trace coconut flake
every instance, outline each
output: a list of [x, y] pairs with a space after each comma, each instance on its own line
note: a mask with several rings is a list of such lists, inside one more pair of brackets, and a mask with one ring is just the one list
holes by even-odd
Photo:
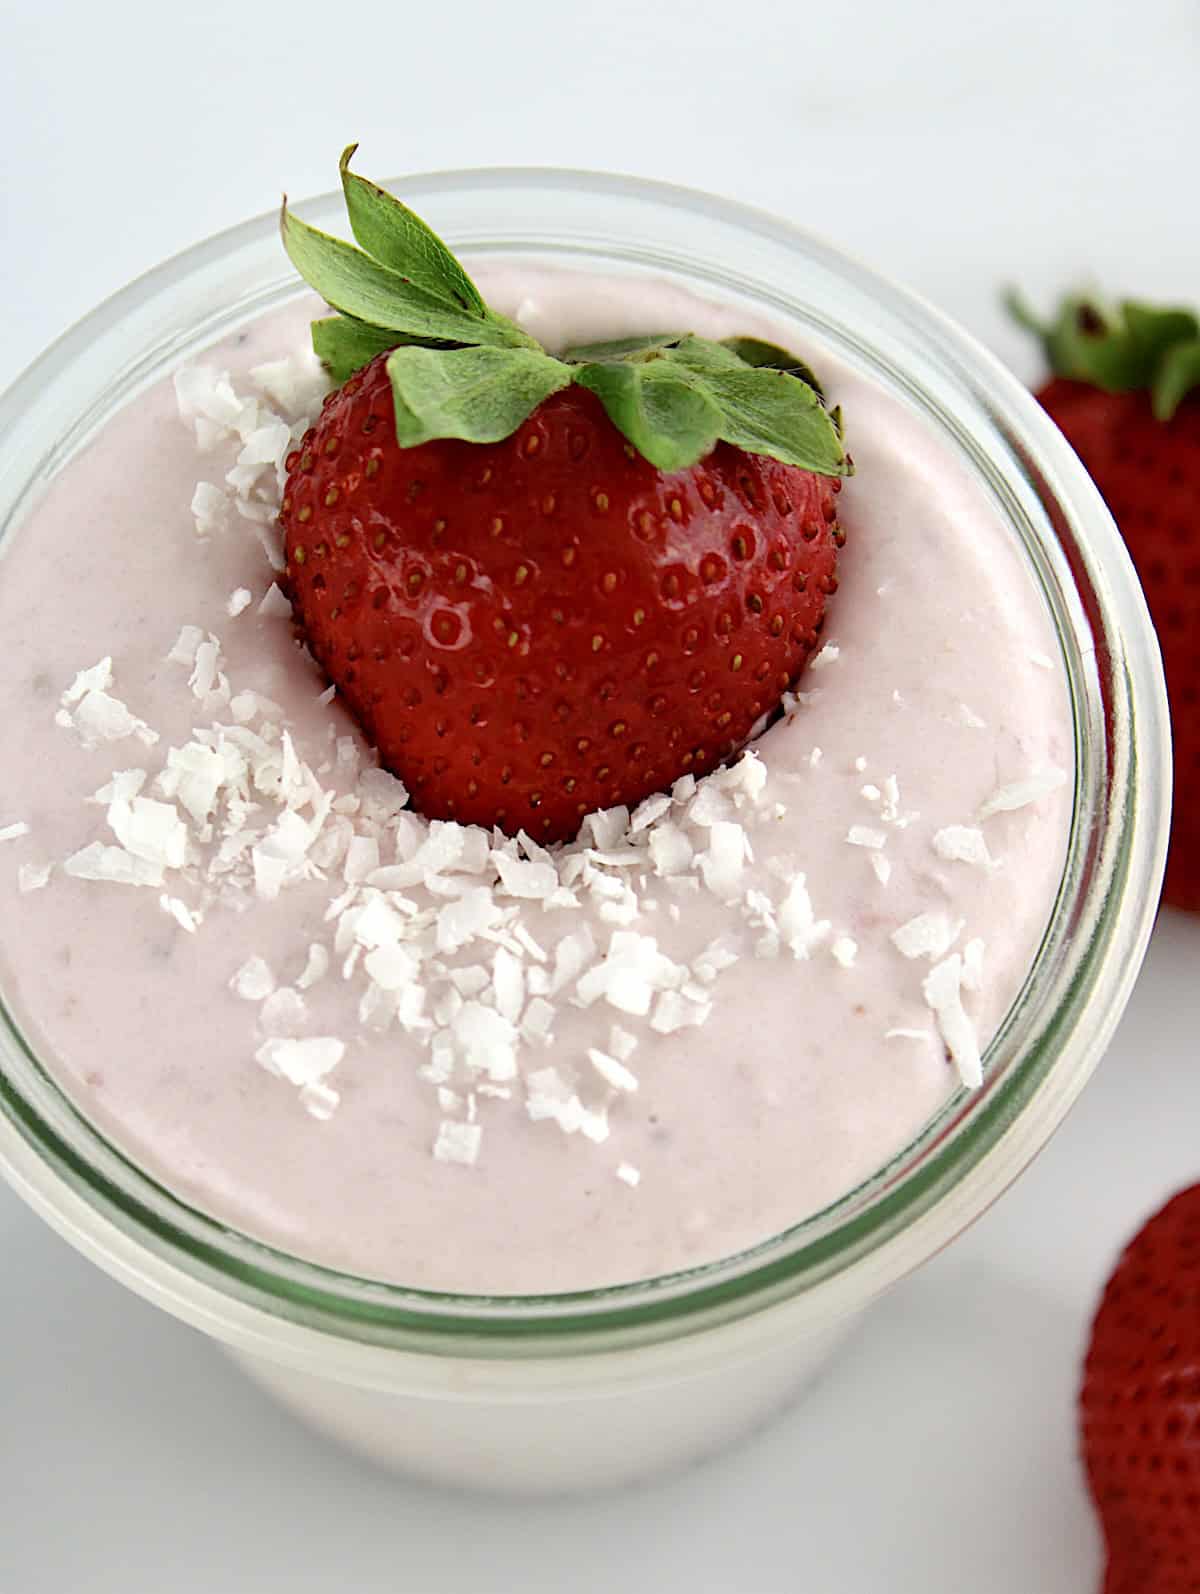
[[159, 734], [132, 713], [124, 703], [109, 694], [107, 688], [113, 685], [112, 659], [107, 657], [89, 669], [79, 672], [61, 697], [56, 723], [77, 733], [85, 749], [91, 750], [103, 743], [135, 736], [147, 746], [157, 744]]
[[283, 414], [295, 419], [307, 421], [315, 417], [322, 398], [329, 388], [329, 377], [315, 357], [304, 355], [261, 364], [248, 371], [251, 381], [268, 396]]
[[367, 953], [363, 961], [364, 969], [372, 981], [384, 992], [396, 992], [414, 984], [420, 978], [421, 968], [420, 959], [414, 949], [394, 942], [376, 946]]
[[975, 937], [966, 942], [963, 952], [962, 989], [976, 994], [982, 989], [983, 979], [983, 971], [986, 946], [982, 938]]
[[328, 949], [320, 943], [311, 943], [308, 949], [305, 967], [294, 983], [297, 989], [303, 991], [312, 987], [327, 974], [331, 961]]
[[253, 600], [253, 595], [250, 589], [245, 587], [239, 587], [231, 593], [226, 606], [227, 614], [232, 618], [236, 618], [248, 608]]
[[918, 915], [893, 931], [890, 937], [893, 944], [907, 959], [926, 957], [935, 960], [942, 958], [957, 939], [963, 928], [963, 920], [951, 921], [945, 913], [934, 911]]
[[831, 955], [840, 966], [847, 968], [853, 966], [857, 957], [858, 945], [850, 936], [840, 936], [833, 941], [830, 948]]
[[672, 808], [672, 797], [664, 793], [649, 796], [638, 805], [631, 815], [629, 829], [631, 834], [637, 834], [656, 822]]
[[572, 1087], [554, 1066], [530, 1072], [525, 1078], [526, 1094], [526, 1110], [530, 1119], [535, 1122], [551, 1118], [562, 1121], [562, 1117], [581, 1105]]
[[371, 836], [355, 835], [350, 839], [343, 862], [343, 877], [348, 884], [362, 883], [379, 868], [380, 862], [379, 840]]
[[695, 795], [687, 806], [686, 817], [690, 824], [704, 828], [732, 820], [735, 812], [732, 800], [713, 778], [700, 784]]
[[266, 1040], [255, 1052], [255, 1059], [266, 1071], [300, 1088], [318, 1083], [340, 1063], [345, 1053], [345, 1044], [335, 1037], [321, 1036], [304, 1038], [279, 1037]]
[[621, 1162], [616, 1169], [616, 1177], [630, 1187], [635, 1187], [639, 1184], [641, 1177], [639, 1170], [634, 1166], [626, 1162]]
[[46, 887], [54, 868], [53, 862], [43, 864], [22, 864], [18, 870], [18, 889], [23, 895]]
[[68, 857], [62, 867], [66, 874], [78, 879], [131, 885], [160, 887], [163, 882], [162, 868], [117, 846], [107, 846], [99, 842], [94, 842]]
[[441, 909], [437, 918], [437, 948], [440, 953], [456, 952], [487, 931], [495, 928], [502, 921], [503, 911], [485, 886], [471, 889]]
[[184, 366], [174, 374], [173, 382], [179, 413], [185, 421], [202, 417], [212, 422], [220, 429], [218, 436], [226, 435], [237, 423], [243, 413], [244, 405], [234, 391], [227, 372], [205, 365]]
[[497, 949], [493, 962], [493, 991], [497, 1012], [512, 1024], [518, 1025], [525, 996], [525, 976], [523, 966], [519, 958], [506, 949], [502, 947]]
[[187, 906], [180, 898], [166, 894], [160, 896], [160, 905], [164, 911], [168, 913], [185, 932], [195, 934], [202, 917]]
[[951, 825], [938, 830], [932, 837], [932, 848], [938, 856], [947, 861], [955, 861], [983, 867], [991, 867], [993, 862], [983, 832], [977, 828], [959, 825]]
[[205, 537], [224, 531], [230, 524], [232, 513], [232, 505], [228, 496], [221, 488], [210, 482], [202, 481], [196, 485], [190, 505], [196, 536]]
[[517, 1032], [513, 1024], [496, 1011], [475, 1000], [465, 1002], [449, 1027], [459, 1056], [468, 1069], [482, 1073], [494, 1081], [501, 1082], [517, 1076], [516, 1042]]
[[961, 995], [963, 958], [955, 953], [933, 967], [923, 983], [923, 995], [935, 1015], [940, 1033], [965, 1087], [976, 1088], [982, 1083], [982, 1061], [975, 1029], [962, 1004]]
[[160, 868], [182, 868], [187, 852], [187, 830], [174, 805], [138, 796], [129, 801], [117, 794], [108, 808], [107, 819], [119, 843], [130, 853]]
[[806, 886], [806, 876], [802, 872], [793, 878], [778, 909], [777, 919], [780, 935], [796, 959], [807, 958], [813, 949], [827, 937], [832, 927], [829, 921], [816, 919], [811, 899]]
[[575, 991], [585, 1007], [602, 997], [619, 1010], [637, 1016], [647, 1015], [655, 992], [669, 989], [683, 983], [683, 970], [658, 951], [656, 939], [632, 931], [613, 931], [605, 960], [579, 977]]
[[432, 1151], [433, 1156], [437, 1161], [472, 1167], [477, 1161], [482, 1141], [482, 1126], [476, 1123], [466, 1123], [447, 1119], [440, 1122], [437, 1136]]
[[880, 884], [886, 886], [890, 879], [892, 871], [892, 865], [882, 852], [872, 851], [868, 854], [868, 861]]
[[340, 1103], [340, 1094], [319, 1080], [302, 1086], [299, 1093], [300, 1103], [310, 1115], [319, 1121], [328, 1121], [336, 1110]]
[[546, 994], [550, 996], [556, 995], [580, 976], [595, 955], [596, 950], [590, 929], [586, 927], [563, 936], [555, 947], [553, 971], [550, 978]]
[[281, 987], [270, 993], [263, 1001], [259, 1009], [258, 1022], [264, 1035], [274, 1038], [292, 1037], [302, 1031], [307, 1022], [307, 1007], [302, 997], [292, 987]]
[[165, 767], [156, 779], [155, 788], [161, 796], [169, 800], [178, 801], [196, 824], [203, 826], [211, 815], [222, 787], [226, 785], [229, 775], [228, 765], [222, 754], [198, 741], [191, 741], [181, 748], [169, 747]]
[[747, 839], [745, 829], [736, 822], [714, 821], [709, 830], [709, 848], [697, 855], [696, 862], [708, 890], [725, 902], [731, 902], [737, 895], [741, 884], [746, 857]]
[[669, 822], [665, 822], [655, 826], [649, 837], [649, 853], [656, 875], [661, 877], [678, 875], [690, 867], [693, 859], [693, 846], [681, 827]]
[[276, 986], [275, 976], [264, 959], [259, 956], [252, 956], [239, 967], [229, 981], [230, 989], [244, 1000], [261, 1002], [271, 995]]
[[628, 829], [630, 821], [629, 809], [623, 804], [610, 809], [593, 812], [584, 819], [580, 836], [600, 851], [610, 850], [618, 845]]
[[499, 875], [501, 888], [506, 894], [517, 898], [546, 901], [558, 886], [558, 876], [553, 866], [549, 864], [519, 860], [502, 851], [493, 851], [491, 857]]
[[614, 1089], [624, 1093], [636, 1092], [638, 1088], [638, 1079], [624, 1064], [601, 1050], [594, 1048], [587, 1048], [587, 1058], [599, 1075]]
[[617, 1025], [613, 1025], [610, 1029], [608, 1048], [609, 1053], [620, 1062], [627, 1062], [637, 1046], [637, 1039], [635, 1035]]
[[530, 1044], [545, 1046], [550, 1044], [552, 1040], [555, 1010], [551, 1003], [540, 996], [534, 996], [528, 1003], [525, 1009], [520, 1028], [521, 1037]]
[[0, 828], [0, 843], [18, 839], [30, 833], [30, 826], [24, 822], [16, 822]]
[[1036, 769], [1026, 778], [1000, 787], [980, 806], [977, 817], [982, 821], [998, 813], [1013, 811], [1036, 802], [1045, 797], [1065, 784], [1068, 778], [1066, 772], [1054, 766], [1046, 766]]
[[184, 625], [166, 658], [168, 662], [175, 663], [189, 668], [193, 665], [197, 648], [204, 639], [204, 633], [201, 628], [191, 625]]

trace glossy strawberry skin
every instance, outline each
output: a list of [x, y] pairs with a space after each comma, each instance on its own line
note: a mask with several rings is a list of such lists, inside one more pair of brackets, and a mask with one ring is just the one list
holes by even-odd
[[488, 446], [444, 439], [405, 450], [395, 442], [391, 387], [380, 357], [335, 393], [289, 463], [283, 509], [289, 593], [310, 648], [390, 769], [403, 779], [426, 816], [526, 830], [539, 841], [570, 837], [585, 813], [660, 791], [683, 773], [708, 771], [737, 749], [795, 679], [815, 647], [836, 576], [838, 482], [721, 444], [688, 471], [661, 474], [623, 440], [592, 394], [574, 385], [546, 400], [510, 438]]
[[1081, 382], [1056, 377], [1037, 396], [1077, 451], [1111, 509], [1139, 574], [1162, 647], [1174, 736], [1174, 810], [1164, 900], [1177, 906], [1200, 912], [1200, 393], [1186, 397], [1169, 423], [1155, 419], [1147, 392], [1110, 394]]
[[1088, 1478], [1105, 1534], [1108, 1558], [1103, 1594], [1200, 1594], [1200, 1185], [1176, 1195], [1138, 1234], [1123, 1255], [1106, 1288], [1094, 1322], [1081, 1395], [1082, 1450]]

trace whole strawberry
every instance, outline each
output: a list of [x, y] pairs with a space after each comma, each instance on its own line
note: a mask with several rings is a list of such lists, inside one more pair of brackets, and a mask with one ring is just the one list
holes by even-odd
[[1094, 1322], [1081, 1395], [1082, 1450], [1089, 1483], [1101, 1519], [1109, 1559], [1102, 1594], [1196, 1594], [1200, 1589], [1200, 1186], [1194, 1186], [1177, 1195], [1148, 1222], [1126, 1250], [1107, 1285]]
[[1041, 327], [1018, 305], [1018, 314], [1041, 335], [1055, 376], [1037, 395], [1082, 459], [1113, 513], [1139, 574], [1160, 640], [1172, 713], [1174, 745], [1174, 812], [1164, 900], [1200, 912], [1200, 391], [1200, 321], [1187, 310], [1158, 310], [1130, 301], [1113, 308], [1086, 298], [1067, 299], [1050, 327]]
[[573, 350], [556, 359], [487, 307], [455, 258], [399, 201], [348, 171], [349, 150], [341, 170], [352, 227], [365, 253], [314, 231], [284, 209], [284, 242], [300, 271], [342, 315], [314, 323], [314, 346], [342, 384], [292, 457], [281, 511], [290, 598], [308, 644], [388, 767], [407, 783], [421, 812], [555, 840], [573, 836], [586, 813], [657, 793], [685, 772], [705, 773], [735, 752], [791, 685], [814, 649], [836, 578], [838, 478], [849, 470], [837, 414], [826, 413], [811, 373], [782, 350], [750, 339], [714, 343], [680, 332]]

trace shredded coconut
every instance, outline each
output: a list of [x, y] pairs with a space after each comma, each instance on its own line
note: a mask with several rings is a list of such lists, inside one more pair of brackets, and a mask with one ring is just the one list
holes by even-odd
[[892, 864], [880, 851], [871, 851], [868, 855], [868, 861], [880, 884], [886, 886], [890, 879], [892, 871]]
[[956, 861], [983, 867], [991, 867], [993, 862], [982, 831], [977, 828], [959, 825], [953, 825], [939, 829], [932, 837], [932, 848], [938, 856], [947, 861]]
[[937, 910], [918, 915], [893, 931], [890, 938], [895, 947], [908, 959], [925, 957], [936, 960], [944, 956], [962, 932], [963, 921], [951, 921], [947, 915]]
[[886, 832], [875, 828], [861, 825], [853, 825], [848, 830], [846, 840], [851, 845], [872, 850], [878, 850], [884, 848], [887, 842]]
[[923, 993], [927, 1004], [935, 1014], [941, 1036], [965, 1086], [976, 1089], [982, 1082], [982, 1061], [974, 1026], [966, 1013], [961, 1000], [963, 957], [956, 952], [933, 967], [923, 983]]
[[297, 1038], [269, 1038], [256, 1051], [255, 1058], [267, 1072], [286, 1080], [294, 1086], [302, 1087], [318, 1083], [341, 1062], [345, 1051], [344, 1043], [335, 1037], [319, 1037]]
[[482, 1140], [483, 1130], [481, 1125], [452, 1120], [444, 1120], [440, 1123], [437, 1137], [433, 1147], [433, 1155], [436, 1160], [468, 1166], [474, 1165], [478, 1158]]
[[587, 1052], [588, 1059], [599, 1075], [614, 1089], [621, 1092], [635, 1092], [638, 1088], [638, 1078], [617, 1059], [596, 1048], [589, 1048]]
[[981, 806], [977, 817], [982, 821], [1002, 812], [1009, 812], [1039, 801], [1064, 785], [1068, 778], [1066, 772], [1053, 766], [1048, 766], [1033, 771], [1027, 778], [999, 787]]
[[858, 949], [857, 943], [850, 936], [841, 936], [834, 940], [830, 948], [831, 954], [836, 962], [843, 967], [849, 968], [854, 965], [857, 957]]
[[236, 995], [248, 1001], [260, 1002], [271, 995], [276, 985], [275, 977], [266, 961], [261, 957], [253, 956], [240, 966], [231, 978], [230, 987]]

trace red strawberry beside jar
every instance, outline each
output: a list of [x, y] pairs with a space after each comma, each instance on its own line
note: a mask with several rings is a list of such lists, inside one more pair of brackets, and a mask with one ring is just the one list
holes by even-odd
[[1163, 900], [1176, 906], [1200, 912], [1200, 319], [1188, 309], [1159, 309], [1131, 300], [1111, 307], [1090, 296], [1064, 299], [1053, 321], [1043, 326], [1015, 299], [1013, 310], [1041, 339], [1054, 376], [1036, 394], [1076, 450], [1109, 505], [1136, 566], [1160, 640], [1171, 707], [1174, 744], [1174, 814]]

